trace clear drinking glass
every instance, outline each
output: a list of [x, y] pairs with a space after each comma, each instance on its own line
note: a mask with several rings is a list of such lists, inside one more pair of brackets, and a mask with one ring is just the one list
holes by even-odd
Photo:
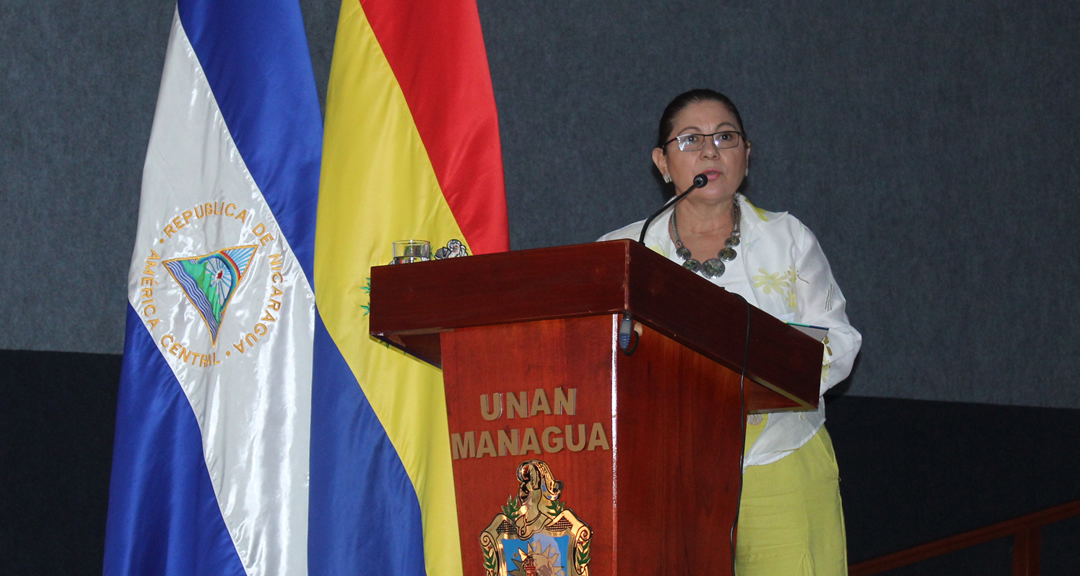
[[430, 242], [426, 240], [401, 240], [393, 242], [394, 259], [393, 260], [394, 264], [399, 264], [426, 261], [431, 260], [431, 249]]

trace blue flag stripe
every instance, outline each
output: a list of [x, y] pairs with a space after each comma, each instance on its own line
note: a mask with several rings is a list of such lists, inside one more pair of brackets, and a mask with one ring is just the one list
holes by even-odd
[[201, 433], [192, 408], [179, 383], [149, 335], [136, 311], [128, 306], [127, 331], [119, 394], [112, 471], [113, 479], [122, 478], [123, 482], [112, 481], [106, 531], [105, 575], [136, 575], [203, 576], [207, 574], [244, 576], [245, 572], [220, 512], [203, 454]]
[[301, 11], [297, 2], [268, 2], [252, 0], [179, 0], [177, 6], [180, 19], [207, 78], [235, 144], [291, 246], [309, 282], [313, 280], [313, 252], [322, 138], [322, 121]]
[[[426, 574], [420, 509], [415, 490], [399, 456], [320, 317], [316, 315], [312, 409], [313, 415], [311, 435], [311, 477], [309, 537], [309, 575], [328, 576], [344, 574], [380, 576], [391, 574], [399, 576]], [[360, 498], [340, 498], [341, 494], [360, 494]]]

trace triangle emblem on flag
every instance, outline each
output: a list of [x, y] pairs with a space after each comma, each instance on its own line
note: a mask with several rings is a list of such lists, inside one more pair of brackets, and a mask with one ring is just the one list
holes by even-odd
[[199, 311], [210, 333], [212, 345], [216, 346], [217, 338], [229, 301], [236, 292], [258, 246], [251, 245], [227, 248], [206, 255], [174, 259], [162, 262], [176, 281], [188, 299]]

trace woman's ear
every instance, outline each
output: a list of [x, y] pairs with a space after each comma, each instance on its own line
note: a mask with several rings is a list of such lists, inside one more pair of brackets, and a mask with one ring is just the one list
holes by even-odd
[[652, 159], [655, 165], [663, 177], [668, 177], [669, 175], [667, 168], [667, 160], [666, 156], [661, 148], [655, 148], [652, 152]]

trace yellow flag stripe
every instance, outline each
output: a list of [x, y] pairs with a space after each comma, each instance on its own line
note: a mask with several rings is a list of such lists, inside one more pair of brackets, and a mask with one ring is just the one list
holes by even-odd
[[429, 574], [461, 574], [461, 563], [442, 376], [438, 370], [377, 343], [368, 334], [366, 289], [370, 267], [391, 261], [393, 240], [416, 238], [433, 240], [433, 245], [464, 237], [449, 208], [400, 87], [358, 2], [344, 1], [342, 6], [329, 85], [315, 260], [315, 293], [320, 315], [398, 453], [416, 491], [423, 517], [425, 560]]

